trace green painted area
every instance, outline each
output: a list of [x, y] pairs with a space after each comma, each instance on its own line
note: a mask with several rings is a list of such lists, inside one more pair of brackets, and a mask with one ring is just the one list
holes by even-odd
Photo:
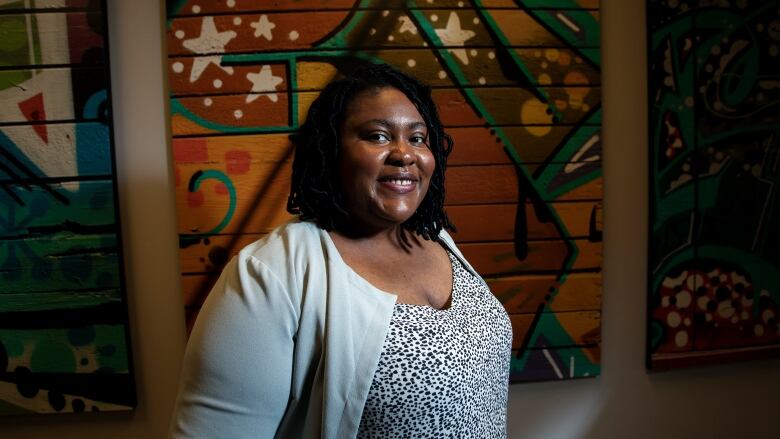
[[9, 71], [0, 71], [0, 91], [16, 87], [20, 84], [32, 78], [32, 71], [16, 70]]
[[55, 190], [65, 195], [69, 201], [68, 205], [53, 199], [50, 193], [38, 186], [32, 186], [28, 189], [17, 187], [15, 191], [25, 204], [11, 203], [3, 203], [0, 207], [0, 236], [7, 239], [13, 237], [27, 237], [42, 228], [54, 228], [68, 224], [83, 226], [105, 226], [115, 224], [114, 209], [113, 181], [108, 180], [67, 183], [50, 186]]
[[5, 292], [0, 293], [0, 313], [11, 312], [53, 310], [64, 310], [68, 309], [77, 310], [81, 308], [90, 307], [112, 302], [117, 302], [121, 301], [121, 292], [117, 289], [108, 289], [110, 290], [85, 292], [73, 291], [43, 292], [9, 293]]
[[125, 342], [125, 328], [122, 326], [105, 326], [97, 330], [94, 343], [98, 350], [99, 354], [97, 357], [98, 363], [101, 368], [110, 368], [104, 372], [114, 372], [118, 373], [127, 372], [129, 363], [128, 354], [128, 348]]
[[57, 292], [87, 290], [110, 290], [119, 288], [119, 270], [116, 240], [116, 235], [77, 235], [66, 232], [32, 238], [9, 240], [0, 240], [0, 264], [3, 268], [0, 279], [4, 285], [0, 296], [17, 293]]
[[0, 15], [0, 67], [19, 65], [28, 65], [32, 63], [30, 49], [28, 42], [28, 27], [27, 16], [23, 15], [14, 14], [10, 15]]
[[75, 372], [76, 368], [76, 359], [71, 347], [67, 344], [60, 341], [43, 339], [39, 341], [35, 344], [31, 354], [30, 363], [30, 368], [33, 372], [42, 373], [50, 372], [69, 373]]
[[82, 357], [85, 353], [90, 355], [96, 362], [96, 368], [104, 368], [99, 372], [106, 373], [128, 373], [129, 364], [124, 326], [120, 325], [92, 325], [83, 329], [91, 329], [92, 337], [88, 342], [84, 344], [85, 339], [74, 338], [73, 329], [42, 329], [36, 330], [14, 329], [0, 329], [0, 338], [6, 346], [9, 351], [13, 350], [14, 355], [8, 356], [17, 358], [21, 356], [25, 345], [30, 351], [30, 361], [28, 365], [33, 372], [49, 372], [70, 373], [75, 372], [77, 364], [77, 357]]
[[11, 358], [21, 356], [24, 352], [24, 345], [22, 341], [18, 338], [12, 334], [7, 334], [5, 335], [0, 335], [0, 342], [2, 342], [6, 350], [7, 355]]

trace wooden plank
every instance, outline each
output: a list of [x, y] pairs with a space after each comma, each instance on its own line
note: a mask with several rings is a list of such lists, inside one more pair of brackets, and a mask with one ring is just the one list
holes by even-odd
[[[112, 173], [112, 158], [108, 127], [102, 122], [81, 122], [79, 123], [57, 123], [18, 125], [1, 127], [0, 132], [6, 139], [0, 139], [0, 146], [14, 156], [13, 160], [7, 156], [1, 157], [6, 169], [0, 168], [0, 180], [23, 182], [37, 181], [41, 177], [63, 179], [75, 176], [82, 177], [106, 176]], [[76, 184], [62, 188], [73, 192], [80, 187]], [[0, 109], [1, 114], [13, 106], [9, 105], [4, 109]], [[51, 159], [56, 156], [56, 160]]]
[[10, 105], [0, 106], [0, 123], [36, 123], [50, 121], [97, 119], [97, 115], [85, 117], [83, 106], [95, 91], [105, 89], [107, 82], [106, 71], [101, 67], [94, 68], [55, 68], [35, 70], [16, 70], [0, 71], [0, 94]]
[[[345, 19], [349, 16], [349, 11], [310, 11], [296, 12], [270, 12], [263, 14], [224, 15], [200, 17], [179, 17], [168, 21], [167, 44], [169, 55], [207, 55], [272, 51], [283, 51], [310, 48], [337, 27]], [[224, 50], [214, 36], [218, 34], [224, 43]]]
[[567, 243], [575, 247], [578, 251], [576, 259], [570, 269], [577, 270], [600, 270], [602, 263], [602, 244], [598, 242], [589, 242], [588, 240], [574, 239], [575, 240], [533, 241], [527, 243], [528, 253], [523, 260], [517, 258], [514, 242], [478, 243], [465, 243], [459, 246], [466, 258], [483, 277], [495, 275], [549, 272], [561, 272], [570, 253]]
[[211, 96], [207, 97], [190, 97], [176, 98], [177, 105], [190, 114], [185, 116], [188, 123], [181, 123], [179, 118], [172, 119], [172, 132], [173, 136], [184, 135], [200, 135], [212, 133], [216, 130], [235, 128], [274, 127], [284, 127], [289, 125], [288, 95], [284, 93], [260, 93], [253, 96], [248, 94]]
[[265, 0], [261, 2], [245, 1], [228, 2], [224, 1], [212, 1], [206, 2], [195, 0], [189, 0], [181, 3], [179, 8], [173, 9], [172, 4], [168, 4], [166, 12], [169, 19], [173, 17], [195, 15], [204, 15], [234, 13], [238, 14], [261, 11], [298, 10], [308, 10], [351, 9], [355, 4], [355, 0], [298, 0], [294, 1], [284, 0]]
[[493, 277], [485, 278], [493, 293], [502, 303], [509, 313], [535, 313], [541, 304], [545, 304], [545, 309], [554, 312], [585, 311], [599, 310], [601, 305], [602, 277], [600, 273], [574, 273], [566, 276], [563, 280], [555, 275], [532, 275]]
[[[226, 226], [217, 232], [222, 233], [266, 233], [290, 218], [286, 210], [286, 205], [291, 183], [291, 168], [289, 162], [269, 163], [259, 161], [241, 164], [247, 171], [236, 171], [237, 165], [229, 163], [217, 163], [204, 166], [200, 164], [180, 164], [175, 167], [177, 185], [175, 189], [178, 227], [179, 233], [212, 233], [216, 227], [224, 221], [228, 221]], [[219, 178], [199, 178], [203, 170], [222, 174]], [[231, 214], [231, 191], [235, 191], [235, 203]], [[193, 192], [189, 188], [195, 181], [199, 182], [198, 190]]]
[[[84, 12], [50, 13], [11, 14], [0, 15], [1, 30], [0, 37], [3, 41], [19, 41], [23, 43], [3, 51], [3, 66], [23, 66], [65, 64], [104, 64], [103, 50], [104, 45], [101, 12]], [[32, 43], [27, 40], [31, 35], [35, 35]]]
[[[474, 7], [462, 0], [437, 0], [433, 3], [426, 0], [416, 0], [410, 5], [408, 0], [372, 0], [356, 6], [356, 0], [297, 0], [293, 2], [286, 0], [265, 0], [261, 2], [245, 2], [239, 1], [234, 3], [222, 2], [205, 2], [194, 0], [189, 0], [181, 5], [178, 9], [174, 10], [169, 6], [167, 12], [169, 18], [179, 16], [260, 12], [265, 12], [285, 10], [330, 10], [351, 9], [357, 7], [361, 9], [399, 9], [410, 8], [414, 9], [447, 8], [460, 9]], [[564, 9], [571, 8], [574, 2], [584, 9], [597, 9], [599, 5], [599, 0], [577, 0], [573, 2], [567, 0], [554, 0], [542, 2], [525, 2], [529, 8], [551, 8]], [[480, 8], [518, 8], [514, 0], [484, 0], [480, 2]]]
[[243, 234], [239, 235], [217, 235], [207, 238], [188, 241], [190, 244], [180, 249], [180, 268], [183, 273], [219, 273], [226, 262], [234, 255], [244, 247], [262, 238], [266, 234]]
[[[209, 57], [173, 57], [168, 59], [168, 73], [170, 92], [173, 97], [184, 95], [249, 94], [262, 91], [271, 91], [271, 83], [274, 90], [279, 93], [285, 92], [292, 88], [287, 82], [287, 74], [286, 63], [265, 63], [228, 66], [224, 66]], [[256, 95], [258, 97], [271, 95]]]
[[[456, 205], [473, 204], [517, 203], [519, 195], [517, 171], [513, 165], [498, 165], [494, 166], [465, 166], [448, 168], [446, 172], [446, 204], [450, 206]], [[562, 201], [591, 200], [602, 199], [602, 182], [600, 177], [577, 187], [553, 200], [545, 194], [540, 194], [544, 201]]]
[[523, 350], [513, 350], [510, 369], [510, 383], [555, 380], [576, 379], [594, 377], [600, 375], [600, 346], [578, 346], [576, 347], [535, 348]]
[[[249, 92], [253, 85], [246, 75], [256, 75], [268, 66], [272, 71], [264, 77], [278, 83], [275, 88], [279, 92], [290, 90], [299, 91], [319, 91], [339, 74], [335, 62], [299, 60], [295, 64], [297, 84], [286, 84], [285, 64], [263, 62], [232, 65], [227, 66], [208, 56], [175, 56], [168, 59], [168, 65], [171, 91], [174, 96], [192, 94], [234, 93]], [[568, 49], [549, 48], [545, 49], [512, 49], [520, 60], [533, 75], [529, 80], [535, 86], [589, 86], [600, 85], [599, 72], [589, 65], [573, 65], [577, 56]], [[403, 48], [399, 49], [372, 49], [362, 52], [361, 56], [375, 58], [408, 72], [433, 87], [453, 87], [453, 80], [432, 49]], [[495, 86], [528, 86], [527, 82], [519, 83], [516, 77], [507, 76], [497, 58], [495, 48], [479, 48], [469, 50], [469, 68], [462, 72], [463, 78], [459, 84], [463, 86], [478, 87], [486, 85]], [[212, 85], [218, 78], [223, 86], [216, 90]], [[563, 107], [568, 103], [562, 100], [558, 104]], [[193, 70], [194, 65], [207, 67]], [[555, 58], [556, 62], [548, 61]]]
[[504, 145], [516, 152], [523, 164], [554, 163], [551, 159], [561, 144], [568, 139], [574, 142], [583, 143], [590, 138], [590, 133], [579, 130], [577, 126], [559, 126], [551, 125], [543, 126], [533, 125], [521, 127], [516, 126], [486, 127], [464, 127], [446, 128], [446, 132], [452, 136], [455, 143], [451, 154], [448, 159], [449, 166], [469, 165], [506, 164], [513, 163]]
[[[495, 24], [498, 30], [502, 32], [509, 46], [530, 46], [559, 47], [565, 44], [562, 41], [543, 26], [536, 19], [526, 12], [518, 9], [502, 9], [498, 10], [487, 10]], [[577, 47], [594, 47], [599, 44], [588, 44], [588, 41], [583, 40], [573, 41]], [[600, 12], [591, 10], [590, 14], [596, 21], [600, 21]]]
[[[97, 181], [69, 182], [45, 185], [48, 189], [35, 185], [30, 185], [28, 189], [17, 186], [9, 187], [24, 203], [13, 206], [12, 217], [18, 221], [0, 228], [0, 238], [10, 239], [15, 237], [19, 239], [66, 230], [76, 230], [106, 226], [114, 226], [116, 222], [113, 195], [113, 183], [109, 180], [99, 180]], [[59, 193], [67, 203], [60, 201], [52, 196], [50, 190]]]
[[[362, 10], [353, 15], [347, 10], [303, 10], [295, 12], [270, 11], [263, 13], [251, 13], [199, 16], [179, 16], [169, 20], [167, 39], [168, 53], [175, 56], [189, 54], [210, 55], [308, 49], [317, 44], [319, 48], [355, 50], [380, 47], [390, 48], [409, 47], [491, 47], [495, 43], [474, 9], [426, 9], [417, 13], [415, 19], [420, 19], [434, 30], [444, 30], [453, 17], [460, 22], [463, 29], [472, 32], [461, 39], [439, 38], [435, 41], [415, 26], [406, 11], [397, 9]], [[565, 43], [541, 25], [526, 10], [516, 9], [486, 10], [504, 34], [508, 46], [533, 47], [567, 47]], [[345, 19], [350, 23], [349, 31], [340, 39], [321, 40], [342, 29]], [[207, 37], [219, 34], [218, 44], [206, 44]], [[595, 19], [599, 19], [599, 12], [591, 12]], [[464, 60], [463, 51], [455, 55]], [[585, 46], [584, 42], [574, 41], [578, 46]]]
[[[506, 204], [449, 206], [445, 210], [459, 231], [452, 235], [458, 243], [481, 241], [510, 241], [515, 239], [515, 225], [517, 213], [517, 203]], [[591, 235], [590, 222], [591, 216], [601, 211], [601, 203], [597, 201], [586, 201], [584, 202], [561, 202], [548, 204], [546, 208], [557, 214], [561, 221], [564, 230], [560, 232], [553, 222], [540, 220], [536, 214], [532, 204], [525, 204], [525, 215], [527, 226], [527, 233], [524, 239], [558, 239], [564, 236], [571, 238], [587, 238]]]
[[67, 10], [71, 11], [75, 10], [94, 11], [98, 11], [102, 10], [102, 2], [98, 1], [82, 0], [37, 0], [28, 6], [23, 0], [19, 0], [7, 4], [0, 8], [0, 15], [9, 14], [16, 14], [22, 12], [40, 11], [53, 12], [59, 10]]
[[2, 241], [8, 253], [3, 266], [3, 286], [0, 294], [52, 292], [113, 289], [119, 287], [118, 261], [116, 235], [109, 234], [77, 235], [70, 233], [58, 233], [36, 237], [30, 237], [23, 239], [11, 239]]
[[79, 309], [98, 305], [110, 302], [120, 302], [122, 298], [119, 289], [103, 289], [105, 290], [73, 291], [31, 292], [16, 293], [0, 292], [0, 313], [12, 312], [23, 312]]
[[[601, 315], [600, 311], [572, 311], [574, 312], [542, 313], [539, 317], [535, 330], [544, 333], [549, 347], [556, 347], [578, 345], [594, 345], [600, 343], [601, 339], [600, 330]], [[520, 349], [536, 317], [534, 314], [509, 314], [513, 330], [513, 338], [512, 349]], [[558, 336], [562, 331], [545, 331], [546, 327], [556, 328], [561, 327], [565, 329], [564, 335]]]
[[[524, 0], [523, 5], [530, 9], [545, 9], [550, 8], [559, 9], [571, 8], [572, 3], [576, 3], [580, 7], [584, 9], [598, 9], [600, 4], [600, 0]], [[514, 8], [518, 6], [515, 0], [481, 0], [482, 7], [497, 8], [501, 7], [506, 8]]]

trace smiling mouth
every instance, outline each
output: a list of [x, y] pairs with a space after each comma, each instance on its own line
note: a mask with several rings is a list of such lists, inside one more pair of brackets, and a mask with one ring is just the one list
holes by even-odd
[[414, 184], [416, 182], [411, 179], [380, 179], [381, 182], [385, 182], [396, 185], [401, 186], [410, 186]]

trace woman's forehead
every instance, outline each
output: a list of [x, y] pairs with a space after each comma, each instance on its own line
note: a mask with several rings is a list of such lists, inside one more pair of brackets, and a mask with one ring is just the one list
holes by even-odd
[[424, 119], [415, 105], [403, 92], [396, 88], [392, 87], [380, 87], [366, 90], [355, 95], [347, 105], [345, 113], [345, 119], [352, 119], [356, 118], [369, 120], [374, 119], [387, 119], [393, 116], [404, 116], [408, 118], [416, 119], [424, 123]]

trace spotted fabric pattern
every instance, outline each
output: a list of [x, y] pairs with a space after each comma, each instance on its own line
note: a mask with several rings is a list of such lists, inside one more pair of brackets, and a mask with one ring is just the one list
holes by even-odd
[[450, 308], [438, 310], [429, 306], [396, 304], [361, 419], [358, 438], [506, 438], [506, 413], [512, 334], [511, 324], [504, 308], [480, 279], [464, 268], [460, 261], [450, 253], [453, 275]]

